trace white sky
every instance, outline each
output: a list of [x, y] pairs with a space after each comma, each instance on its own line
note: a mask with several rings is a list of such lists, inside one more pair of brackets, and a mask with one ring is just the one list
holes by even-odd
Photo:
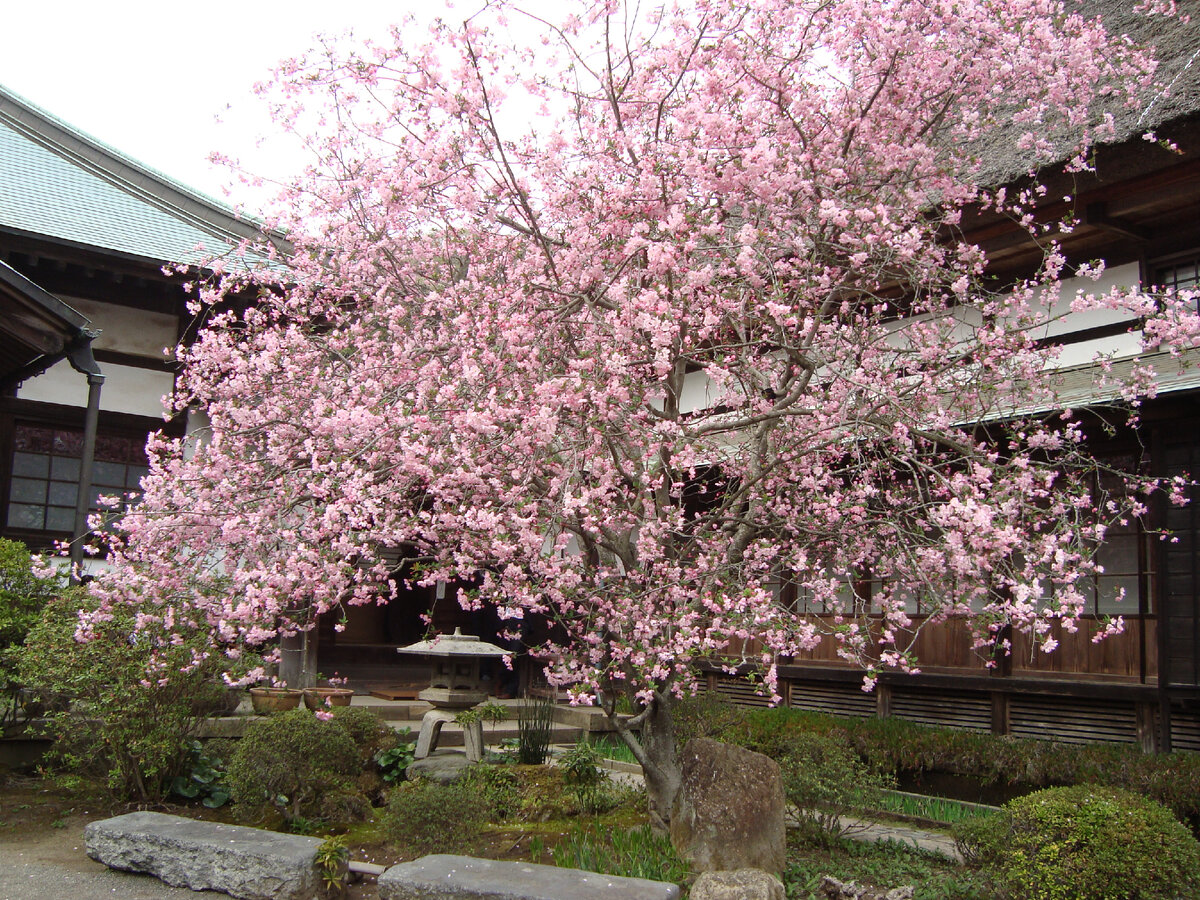
[[[207, 0], [201, 3], [155, 0], [0, 0], [0, 83], [79, 129], [189, 186], [223, 199], [231, 176], [206, 160], [214, 149], [248, 163], [248, 168], [264, 176], [283, 176], [299, 167], [300, 159], [269, 139], [272, 128], [263, 103], [250, 90], [282, 58], [298, 55], [313, 45], [313, 34], [353, 32], [358, 37], [386, 34], [386, 27], [410, 10], [422, 15], [442, 14], [442, 0]], [[240, 188], [229, 200], [252, 207], [256, 202]]]

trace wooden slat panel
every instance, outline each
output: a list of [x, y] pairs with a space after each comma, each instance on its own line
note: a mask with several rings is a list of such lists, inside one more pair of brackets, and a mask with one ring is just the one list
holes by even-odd
[[[1049, 675], [1064, 673], [1074, 675], [1112, 675], [1133, 679], [1142, 677], [1142, 646], [1146, 648], [1146, 677], [1157, 676], [1155, 653], [1155, 623], [1153, 619], [1143, 620], [1133, 614], [1125, 616], [1125, 631], [1096, 643], [1091, 640], [1100, 628], [1094, 618], [1081, 618], [1076, 633], [1069, 633], [1055, 622], [1049, 635], [1059, 642], [1058, 648], [1047, 654], [1033, 648], [1027, 635], [1013, 635], [1012, 674]], [[924, 670], [953, 670], [981, 674], [987, 671], [985, 653], [972, 649], [972, 638], [966, 617], [955, 616], [939, 623], [927, 623], [925, 617], [914, 617], [913, 651]], [[796, 655], [792, 661], [799, 665], [812, 662], [847, 664], [837, 658], [835, 640], [827, 635], [815, 650]], [[726, 656], [730, 659], [754, 659], [759, 648], [750, 644], [743, 654], [735, 647]], [[1180, 631], [1183, 640], [1192, 632], [1190, 628]], [[1172, 632], [1179, 630], [1173, 622]], [[902, 636], [902, 643], [911, 636]]]
[[791, 707], [820, 711], [835, 715], [862, 718], [874, 716], [877, 708], [877, 698], [875, 694], [865, 694], [857, 684], [828, 684], [792, 682], [791, 687]]
[[[1065, 673], [1077, 675], [1115, 675], [1130, 678], [1140, 677], [1141, 634], [1145, 627], [1147, 655], [1152, 658], [1154, 644], [1153, 625], [1134, 616], [1126, 617], [1124, 632], [1094, 643], [1092, 638], [1101, 629], [1096, 620], [1089, 618], [1080, 620], [1076, 633], [1067, 632], [1060, 623], [1054, 622], [1048, 635], [1060, 643], [1050, 654], [1033, 647], [1029, 635], [1017, 634], [1013, 637], [1012, 675], [1034, 675], [1042, 673]], [[1154, 670], [1148, 657], [1148, 675]]]
[[734, 676], [722, 675], [717, 678], [715, 686], [715, 692], [736, 705], [742, 706], [765, 707], [770, 705], [769, 697], [757, 692], [755, 687], [744, 679]]
[[1173, 750], [1179, 750], [1200, 751], [1200, 717], [1193, 713], [1185, 713], [1177, 711], [1172, 711], [1171, 718], [1171, 745]]
[[1137, 743], [1136, 714], [1133, 704], [1087, 700], [1080, 698], [1051, 698], [1014, 696], [1010, 701], [1009, 712], [1010, 733], [1020, 737], [1054, 740], [1067, 743], [1112, 742]]
[[990, 731], [992, 705], [990, 695], [972, 692], [917, 690], [905, 690], [893, 686], [890, 701], [892, 715], [925, 725], [955, 727], [975, 731]]

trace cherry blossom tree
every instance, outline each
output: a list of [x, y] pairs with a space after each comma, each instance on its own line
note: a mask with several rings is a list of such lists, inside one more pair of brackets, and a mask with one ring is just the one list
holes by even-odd
[[[196, 306], [205, 326], [182, 357], [176, 409], [202, 408], [212, 425], [199, 441], [156, 440], [142, 504], [124, 517], [100, 591], [110, 604], [139, 600], [151, 620], [180, 606], [202, 611], [220, 644], [235, 647], [312, 627], [316, 616], [390, 595], [384, 548], [413, 548], [423, 583], [476, 578], [462, 604], [494, 604], [506, 621], [545, 615], [556, 638], [538, 649], [552, 682], [613, 713], [619, 696], [633, 702], [633, 720], [613, 719], [645, 770], [655, 822], [666, 822], [680, 781], [672, 714], [702, 658], [752, 663], [771, 693], [776, 661], [832, 639], [871, 684], [881, 667], [916, 671], [908, 599], [919, 593], [934, 616], [971, 616], [979, 652], [1004, 654], [1010, 627], [1044, 637], [1056, 619], [1072, 629], [1084, 610], [1079, 585], [1109, 522], [1141, 512], [1144, 493], [1100, 492], [1084, 426], [1056, 397], [1056, 348], [1037, 342], [1056, 317], [1066, 261], [1050, 240], [1040, 269], [1000, 292], [985, 287], [986, 256], [958, 235], [966, 208], [1007, 215], [1042, 240], [1048, 225], [1033, 218], [1037, 181], [1018, 195], [987, 182], [989, 136], [1008, 135], [1030, 173], [1052, 161], [1082, 170], [1093, 142], [1112, 135], [1111, 110], [1143, 102], [1154, 72], [1150, 58], [1054, 0], [692, 0], [655, 9], [610, 1], [552, 21], [502, 1], [464, 22], [397, 26], [390, 43], [328, 48], [284, 65], [267, 91], [281, 124], [295, 128], [317, 153], [313, 169], [281, 196], [280, 217], [297, 246], [287, 265], [240, 275], [220, 265]], [[1070, 308], [1122, 311], [1145, 348], [1180, 352], [1194, 345], [1198, 327], [1183, 297], [1132, 292], [1076, 296]], [[1141, 369], [1125, 400], [1144, 395], [1153, 375]]]

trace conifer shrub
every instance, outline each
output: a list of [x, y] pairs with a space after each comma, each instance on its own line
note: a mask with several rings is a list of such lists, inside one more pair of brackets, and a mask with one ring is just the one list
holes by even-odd
[[[305, 709], [296, 709], [258, 719], [249, 723], [228, 765], [227, 779], [237, 815], [245, 821], [260, 819], [272, 809], [277, 810], [287, 824], [323, 818], [343, 820], [364, 814], [369, 805], [355, 786], [355, 776], [364, 768], [360, 752], [349, 732], [335, 719], [325, 721]], [[361, 798], [357, 803], [351, 800], [356, 793]]]
[[961, 853], [972, 866], [987, 869], [1013, 900], [1162, 900], [1200, 897], [1200, 844], [1166, 807], [1122, 789], [1082, 785], [1045, 789], [1011, 801], [1000, 814], [958, 825], [955, 831]]

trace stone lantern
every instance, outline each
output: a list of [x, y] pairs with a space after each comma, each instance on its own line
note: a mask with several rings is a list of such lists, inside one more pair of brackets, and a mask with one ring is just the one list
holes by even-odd
[[[460, 712], [485, 701], [488, 694], [482, 679], [481, 662], [485, 659], [509, 656], [509, 651], [490, 643], [482, 641], [476, 635], [464, 635], [457, 627], [453, 635], [442, 635], [404, 647], [398, 648], [398, 652], [431, 657], [431, 685], [419, 693], [417, 697], [435, 706], [423, 717], [414, 757], [423, 760], [436, 746], [444, 722], [453, 721]], [[464, 744], [468, 761], [479, 761], [482, 757], [483, 737], [481, 721], [463, 725]]]

